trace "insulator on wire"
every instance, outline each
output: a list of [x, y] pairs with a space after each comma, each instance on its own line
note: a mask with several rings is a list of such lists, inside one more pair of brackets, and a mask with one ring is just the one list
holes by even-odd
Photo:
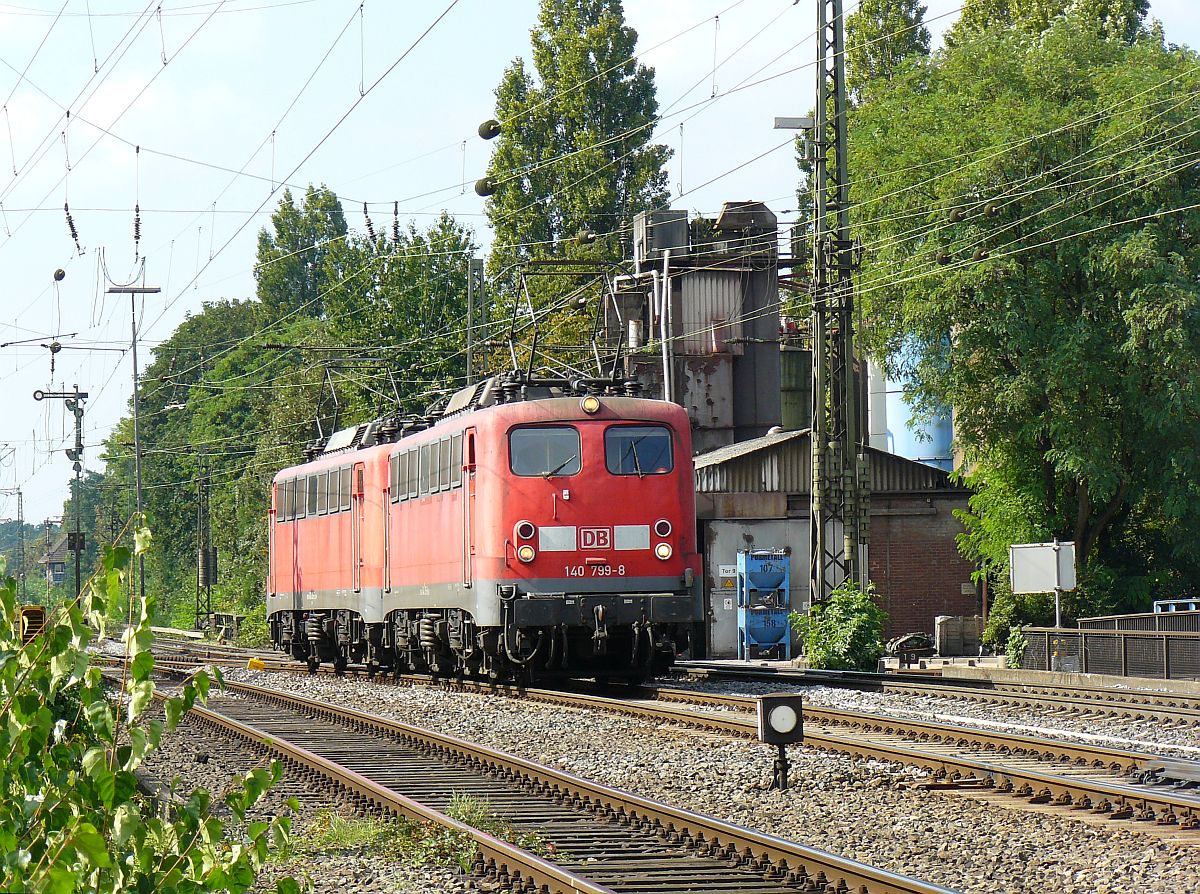
[[363, 213], [367, 232], [371, 241], [376, 242], [376, 233], [371, 219], [368, 213], [367, 203], [363, 202]]
[[400, 226], [398, 206], [398, 201], [394, 202], [392, 232], [393, 242], [398, 245], [400, 241]]
[[133, 224], [133, 234], [135, 245], [135, 261], [139, 256], [139, 247], [141, 235], [140, 206], [135, 203], [135, 214]]
[[71, 236], [80, 254], [83, 253], [75, 223], [69, 209], [69, 204], [64, 202], [64, 210], [66, 218], [66, 222]]

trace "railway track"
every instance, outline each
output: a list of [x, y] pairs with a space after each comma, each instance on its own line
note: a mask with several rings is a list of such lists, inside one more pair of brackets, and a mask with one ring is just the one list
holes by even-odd
[[[362, 809], [387, 811], [451, 827], [474, 839], [479, 849], [473, 870], [515, 891], [608, 892], [853, 892], [863, 894], [946, 894], [944, 889], [794, 843], [651, 801], [475, 744], [348, 709], [246, 684], [228, 684], [227, 694], [212, 698], [208, 709], [193, 708], [193, 716], [243, 740], [271, 750], [295, 772], [324, 780], [347, 793]], [[517, 831], [536, 833], [555, 846], [554, 860], [541, 857], [452, 820], [444, 812], [455, 792], [483, 799]]]
[[1200, 726], [1200, 696], [1154, 689], [1118, 689], [1095, 686], [1076, 686], [1054, 683], [1018, 683], [988, 680], [959, 680], [929, 675], [879, 674], [855, 672], [821, 672], [747, 667], [743, 668], [697, 662], [685, 662], [676, 667], [691, 679], [765, 682], [798, 687], [816, 685], [942, 697], [986, 703], [1033, 706], [1043, 710], [1050, 708], [1078, 716], [1109, 716], [1138, 721], [1148, 720]]
[[[992, 790], [1039, 804], [1049, 803], [1104, 815], [1112, 819], [1159, 823], [1191, 831], [1200, 829], [1200, 762], [1061, 740], [806, 705], [804, 709], [805, 741], [808, 746], [861, 758], [873, 758], [920, 768], [929, 774], [930, 784]], [[406, 675], [398, 679], [402, 684], [434, 684], [463, 691], [509, 695], [552, 704], [619, 713], [752, 739], [757, 733], [753, 698], [661, 687], [640, 689], [640, 698], [617, 698], [591, 693], [536, 689], [464, 680], [440, 681]], [[290, 669], [289, 663], [280, 662], [275, 669]]]
[[[1200, 762], [1065, 741], [938, 723], [917, 721], [806, 705], [804, 709], [805, 745], [854, 757], [890, 761], [926, 770], [931, 784], [991, 790], [1040, 804], [1049, 803], [1105, 815], [1111, 819], [1159, 823], [1191, 831], [1200, 829]], [[757, 737], [753, 698], [663, 688], [642, 690], [643, 698], [614, 698], [590, 693], [505, 687], [467, 681], [441, 682], [442, 686], [465, 691], [500, 693], [545, 703], [612, 712], [747, 738]], [[422, 679], [402, 678], [403, 682], [425, 683]]]

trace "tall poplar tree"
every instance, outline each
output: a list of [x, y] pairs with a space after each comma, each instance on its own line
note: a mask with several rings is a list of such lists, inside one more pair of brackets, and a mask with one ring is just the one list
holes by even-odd
[[923, 23], [927, 7], [919, 0], [863, 0], [856, 11], [846, 18], [846, 32], [847, 87], [852, 97], [857, 99], [870, 89], [871, 83], [889, 80], [906, 59], [916, 56], [927, 56], [930, 51], [930, 33]]
[[1068, 13], [1074, 14], [1076, 23], [1094, 22], [1103, 36], [1131, 41], [1137, 36], [1149, 8], [1149, 0], [965, 0], [961, 17], [947, 34], [947, 43], [955, 43], [965, 32], [1012, 27], [1033, 34], [1039, 34], [1047, 30], [1057, 18]]
[[487, 171], [497, 187], [485, 206], [495, 237], [489, 264], [493, 274], [517, 261], [560, 253], [561, 243], [585, 230], [599, 237], [589, 253], [599, 257], [620, 257], [622, 248], [616, 231], [639, 211], [662, 205], [669, 196], [664, 168], [671, 150], [650, 141], [658, 110], [653, 70], [635, 60], [637, 32], [625, 23], [621, 0], [541, 0], [537, 26], [531, 31], [534, 75], [521, 57], [513, 60], [496, 91], [496, 114], [503, 128]]

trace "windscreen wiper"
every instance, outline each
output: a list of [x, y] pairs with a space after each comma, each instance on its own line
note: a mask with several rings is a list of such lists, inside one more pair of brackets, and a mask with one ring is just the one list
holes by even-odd
[[642, 436], [631, 441], [626, 453], [627, 456], [632, 455], [635, 471], [639, 478], [644, 478], [645, 475], [641, 468], [639, 459], [636, 447], [645, 436]]
[[565, 467], [577, 459], [577, 455], [573, 454], [553, 469], [542, 473], [543, 478], [548, 479], [562, 471]]

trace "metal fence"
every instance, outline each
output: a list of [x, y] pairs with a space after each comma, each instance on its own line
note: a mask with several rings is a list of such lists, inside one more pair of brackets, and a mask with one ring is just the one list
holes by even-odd
[[1089, 630], [1057, 628], [1023, 628], [1027, 643], [1021, 667], [1028, 669], [1173, 679], [1200, 679], [1200, 633], [1188, 631]]
[[1092, 630], [1167, 631], [1183, 631], [1200, 632], [1200, 610], [1175, 611], [1080, 618], [1078, 622], [1078, 628]]

